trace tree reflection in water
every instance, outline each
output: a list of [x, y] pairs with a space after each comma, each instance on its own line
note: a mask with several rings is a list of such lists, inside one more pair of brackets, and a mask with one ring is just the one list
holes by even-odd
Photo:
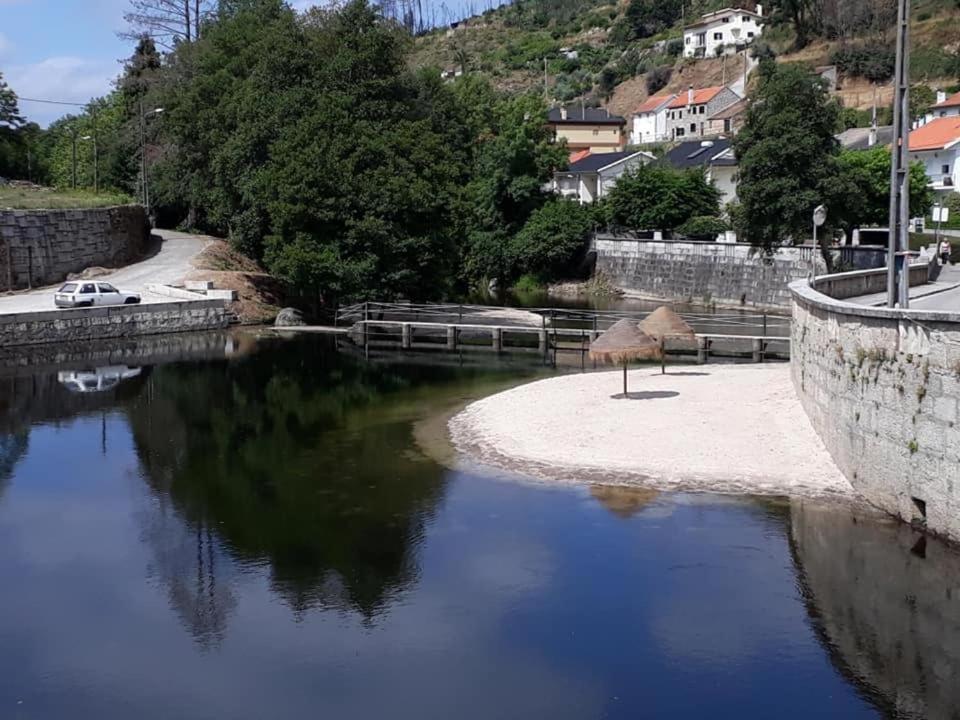
[[[170, 588], [170, 598], [197, 638], [219, 637], [232, 600], [216, 576], [219, 549], [212, 528], [234, 558], [257, 565], [269, 560], [272, 587], [298, 614], [317, 606], [357, 610], [370, 620], [417, 576], [416, 550], [426, 523], [444, 492], [443, 469], [422, 456], [401, 452], [410, 446], [410, 423], [400, 422], [408, 408], [421, 407], [445, 373], [460, 375], [455, 369], [368, 366], [330, 352], [322, 339], [305, 338], [289, 344], [275, 345], [230, 363], [156, 367], [142, 393], [126, 407], [143, 475], [161, 508], [169, 501], [195, 535], [194, 562], [186, 562], [176, 523], [145, 518], [145, 533]], [[428, 378], [430, 388], [417, 389]]]
[[838, 668], [891, 717], [916, 718], [960, 718], [960, 586], [960, 554], [956, 549], [920, 535], [896, 521], [876, 517], [877, 513], [846, 508], [832, 508], [810, 501], [791, 501], [791, 544], [813, 624]]

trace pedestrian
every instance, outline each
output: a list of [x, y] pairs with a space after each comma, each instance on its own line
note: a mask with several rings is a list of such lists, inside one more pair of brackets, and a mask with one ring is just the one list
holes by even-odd
[[941, 265], [945, 266], [951, 260], [952, 250], [951, 243], [945, 238], [943, 238], [940, 243], [939, 248], [939, 253], [941, 261]]

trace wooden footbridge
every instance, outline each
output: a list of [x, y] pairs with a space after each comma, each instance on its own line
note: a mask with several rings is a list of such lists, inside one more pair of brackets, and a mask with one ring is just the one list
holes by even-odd
[[[642, 320], [647, 312], [574, 310], [559, 308], [508, 308], [495, 306], [387, 303], [362, 303], [339, 309], [336, 318], [337, 327], [348, 327], [350, 340], [364, 348], [410, 351], [525, 353], [541, 356], [545, 363], [576, 363], [586, 366], [590, 342], [612, 324], [625, 317]], [[669, 355], [695, 357], [697, 362], [706, 364], [711, 356], [763, 362], [768, 359], [789, 359], [789, 317], [742, 311], [738, 313], [680, 313], [696, 332], [696, 342], [680, 341], [666, 343]]]

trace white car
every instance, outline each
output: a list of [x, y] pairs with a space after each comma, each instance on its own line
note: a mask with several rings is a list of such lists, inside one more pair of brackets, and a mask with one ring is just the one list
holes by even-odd
[[95, 281], [72, 281], [66, 283], [57, 290], [54, 297], [55, 305], [59, 307], [71, 308], [141, 303], [141, 296], [136, 293], [125, 293], [118, 290], [110, 283]]
[[61, 371], [57, 374], [59, 382], [71, 391], [81, 393], [102, 392], [116, 387], [121, 381], [141, 375], [141, 368], [124, 366], [112, 366], [98, 367], [91, 370], [79, 371]]

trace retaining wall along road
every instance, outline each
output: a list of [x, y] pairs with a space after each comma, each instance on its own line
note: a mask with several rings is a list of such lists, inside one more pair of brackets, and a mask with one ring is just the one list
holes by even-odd
[[960, 542], [960, 313], [890, 309], [854, 305], [820, 294], [805, 281], [792, 284], [793, 304], [791, 363], [794, 385], [807, 414], [842, 472], [869, 502], [907, 521], [925, 522], [930, 530]]
[[[761, 309], [788, 310], [790, 306], [789, 282], [808, 277], [814, 260], [819, 274], [826, 270], [818, 250], [811, 247], [782, 248], [770, 257], [764, 257], [748, 245], [740, 243], [641, 240], [599, 235], [593, 242], [592, 249], [596, 254], [596, 270], [625, 290], [652, 298], [728, 306], [746, 306]], [[885, 255], [881, 249], [864, 247], [835, 249], [835, 262], [859, 268], [875, 267], [884, 261]]]
[[223, 329], [228, 325], [229, 317], [226, 301], [221, 300], [193, 301], [57, 310], [0, 315], [0, 348], [57, 342], [58, 343], [201, 330]]
[[149, 236], [149, 227], [144, 207], [137, 205], [104, 208], [63, 210], [0, 210], [0, 290], [59, 283], [69, 275], [92, 266], [118, 267], [136, 260], [147, 251]]

